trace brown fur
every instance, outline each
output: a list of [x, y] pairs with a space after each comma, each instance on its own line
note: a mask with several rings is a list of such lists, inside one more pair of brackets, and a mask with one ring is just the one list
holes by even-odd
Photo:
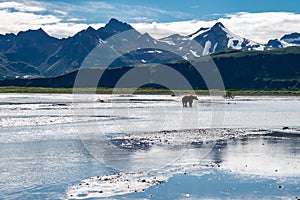
[[187, 107], [188, 103], [190, 108], [191, 107], [192, 107], [193, 100], [198, 100], [197, 96], [191, 95], [187, 95], [183, 97], [182, 100], [183, 107]]

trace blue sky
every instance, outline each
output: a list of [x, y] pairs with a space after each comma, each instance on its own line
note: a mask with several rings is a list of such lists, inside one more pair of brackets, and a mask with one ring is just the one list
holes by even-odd
[[219, 21], [233, 32], [244, 37], [260, 42], [266, 42], [268, 39], [281, 37], [283, 34], [293, 32], [300, 32], [300, 5], [298, 1], [294, 0], [279, 1], [273, 0], [168, 0], [119, 0], [101, 1], [87, 0], [85, 1], [73, 0], [0, 0], [0, 34], [11, 32], [16, 33], [22, 30], [42, 28], [55, 37], [66, 37], [90, 26], [97, 28], [104, 26], [107, 21], [111, 18], [115, 18], [129, 23], [135, 28], [141, 32], [148, 32], [154, 37], [159, 38], [173, 33], [186, 34], [192, 33], [201, 27], [208, 27]]
[[[185, 0], [187, 1], [179, 0], [126, 0], [95, 1], [91, 0], [87, 1], [77, 0], [43, 0], [39, 2], [48, 2], [53, 4], [62, 5], [66, 4], [75, 5], [88, 8], [93, 8], [94, 5], [99, 8], [98, 12], [91, 12], [87, 10], [73, 10], [69, 14], [75, 17], [86, 19], [89, 23], [104, 23], [113, 17], [130, 23], [139, 22], [154, 22], [152, 21], [161, 22], [169, 22], [181, 20], [207, 20], [216, 19], [229, 13], [246, 12], [256, 13], [259, 12], [287, 12], [300, 13], [300, 5], [298, 1], [294, 0], [279, 1], [273, 0]], [[140, 12], [136, 12], [138, 9]]]

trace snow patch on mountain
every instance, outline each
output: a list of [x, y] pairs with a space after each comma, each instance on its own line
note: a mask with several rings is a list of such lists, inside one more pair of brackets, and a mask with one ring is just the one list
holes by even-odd
[[291, 33], [293, 34], [286, 35], [282, 37], [280, 41], [283, 47], [296, 46], [300, 46], [300, 34], [298, 33]]
[[242, 46], [247, 40], [233, 33], [226, 28], [225, 27], [221, 27], [221, 29], [225, 32], [228, 39], [229, 39], [227, 45], [228, 48], [240, 50], [243, 48]]
[[300, 33], [290, 33], [292, 34], [287, 34], [282, 37], [279, 39], [273, 39], [269, 40], [267, 45], [269, 49], [270, 48], [284, 48], [294, 46], [300, 46]]
[[282, 40], [283, 41], [287, 42], [288, 43], [293, 43], [300, 42], [300, 37], [296, 38], [290, 38]]
[[191, 52], [193, 56], [198, 57], [200, 57], [200, 55], [198, 55], [196, 51], [190, 50], [190, 52]]
[[192, 40], [200, 35], [208, 30], [210, 28], [200, 28], [199, 30], [194, 33], [187, 36], [187, 39], [188, 37], [191, 41]]
[[151, 51], [147, 51], [147, 53], [152, 54], [156, 53], [161, 54], [163, 52], [159, 50], [149, 50]]
[[291, 39], [290, 42], [284, 41], [286, 40], [282, 40], [280, 41], [283, 48], [294, 46], [300, 46], [300, 44], [296, 44], [291, 42]]
[[180, 34], [173, 34], [175, 35], [171, 35], [167, 37], [160, 39], [158, 40], [165, 43], [166, 43], [170, 45], [177, 46], [175, 45], [186, 43], [189, 39], [188, 37], [179, 35]]
[[216, 49], [216, 48], [218, 44], [219, 43], [215, 43], [213, 50], [214, 53]]
[[207, 55], [211, 52], [209, 51], [210, 49], [212, 44], [211, 41], [207, 40], [209, 41], [206, 41], [204, 49], [202, 53], [202, 55]]
[[228, 49], [244, 50], [248, 51], [255, 50], [265, 50], [266, 46], [244, 38], [233, 33], [222, 24], [219, 22], [210, 28], [201, 28], [196, 32], [192, 34], [186, 36], [182, 36], [178, 34], [171, 35], [171, 36], [160, 39], [159, 41], [174, 46], [176, 51], [178, 51], [180, 55], [186, 55], [188, 58], [191, 54], [198, 57], [199, 55], [203, 56], [227, 50]]

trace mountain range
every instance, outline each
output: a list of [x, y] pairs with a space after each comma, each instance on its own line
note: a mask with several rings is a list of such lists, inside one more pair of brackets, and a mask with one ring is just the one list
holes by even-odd
[[[12, 34], [0, 35], [0, 79], [29, 78], [61, 76], [70, 73], [79, 69], [88, 56], [95, 48], [104, 45], [109, 48], [107, 55], [103, 55], [104, 58], [112, 57], [108, 65], [98, 60], [96, 65], [94, 62], [87, 67], [92, 68], [117, 68], [127, 66], [134, 66], [155, 63], [164, 63], [175, 62], [185, 59], [193, 59], [212, 54], [223, 52], [228, 50], [251, 51], [260, 50], [260, 51], [293, 46], [300, 46], [300, 33], [293, 33], [285, 35], [279, 39], [272, 39], [266, 44], [261, 44], [236, 35], [229, 30], [220, 22], [209, 28], [201, 28], [196, 32], [186, 36], [176, 34], [157, 40], [153, 38], [147, 33], [142, 34], [134, 29], [128, 24], [112, 18], [105, 26], [96, 30], [91, 27], [81, 31], [71, 37], [60, 39], [49, 36], [43, 29], [23, 31], [16, 34]], [[116, 53], [117, 57], [113, 57], [110, 52]]]
[[[219, 72], [221, 76], [226, 89], [267, 90], [300, 90], [300, 47], [288, 47], [264, 51], [252, 51], [230, 50], [210, 55], [218, 70], [211, 68], [211, 62], [208, 62], [207, 57], [203, 56], [194, 60], [197, 64], [205, 69], [205, 73], [210, 74], [213, 78], [215, 73]], [[80, 87], [85, 87], [94, 88], [95, 86], [112, 88], [116, 87], [117, 82], [121, 88], [135, 88], [145, 77], [150, 82], [142, 87], [162, 87], [154, 83], [159, 83], [162, 79], [166, 79], [171, 82], [171, 86], [170, 83], [168, 89], [191, 89], [184, 85], [181, 78], [184, 77], [194, 89], [208, 89], [206, 83], [201, 75], [189, 61], [182, 60], [177, 62], [167, 63], [162, 67], [159, 65], [144, 65], [137, 67], [133, 66], [129, 67], [121, 67], [108, 69], [90, 68], [86, 68], [79, 71], [78, 70], [61, 76], [41, 78], [0, 80], [0, 86], [42, 87], [69, 88], [74, 87], [74, 83], [78, 78], [78, 73], [80, 73], [80, 77], [85, 77], [84, 81], [80, 82]], [[212, 84], [210, 84], [210, 89], [220, 89], [218, 86], [214, 88], [213, 84], [217, 80], [212, 80]], [[125, 77], [126, 81], [120, 84], [119, 80]], [[172, 70], [167, 72], [164, 66], [168, 66]], [[129, 75], [132, 72], [138, 75], [133, 77]], [[93, 82], [101, 77], [98, 83]], [[177, 72], [181, 75], [179, 76], [175, 72]]]

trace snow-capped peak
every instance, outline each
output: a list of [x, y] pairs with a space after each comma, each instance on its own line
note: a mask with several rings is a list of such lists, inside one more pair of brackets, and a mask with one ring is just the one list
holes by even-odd
[[194, 40], [200, 43], [204, 49], [204, 55], [209, 54], [226, 50], [227, 49], [248, 50], [262, 50], [264, 49], [264, 45], [251, 41], [235, 34], [228, 29], [220, 22], [219, 22], [209, 29], [202, 31], [198, 36], [194, 38]]
[[300, 46], [300, 33], [298, 33], [294, 32], [296, 33], [287, 34], [283, 36], [279, 39], [272, 39], [268, 41], [267, 46], [269, 48], [283, 48], [293, 46]]
[[246, 50], [246, 51], [251, 50], [265, 50], [265, 45], [260, 44], [235, 34], [228, 29], [220, 22], [219, 22], [210, 28], [201, 28], [195, 32], [187, 36], [183, 36], [176, 34], [160, 39], [160, 41], [168, 44], [173, 46], [176, 51], [180, 51], [180, 53], [184, 52], [187, 57], [191, 56], [197, 57], [211, 54], [227, 50], [227, 49]]

